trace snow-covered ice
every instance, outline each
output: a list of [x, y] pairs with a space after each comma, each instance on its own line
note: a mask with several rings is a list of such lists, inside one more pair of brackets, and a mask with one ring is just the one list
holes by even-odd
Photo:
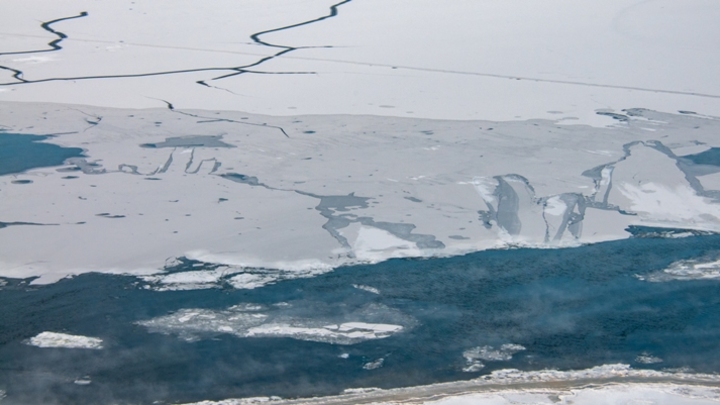
[[[270, 338], [285, 337], [302, 340], [344, 345], [350, 345], [369, 340], [386, 338], [415, 326], [415, 321], [397, 310], [378, 304], [371, 304], [339, 317], [329, 317], [321, 315], [301, 317], [286, 314], [285, 307], [268, 307], [246, 304], [239, 304], [223, 310], [197, 309], [185, 309], [163, 316], [138, 322], [152, 332], [177, 335], [184, 340], [193, 341], [219, 334], [231, 334], [240, 338]], [[392, 319], [403, 324], [396, 324], [362, 321], [370, 319]]]
[[638, 279], [651, 282], [664, 282], [676, 280], [711, 280], [720, 279], [720, 260], [712, 260], [708, 261], [698, 260], [682, 260], [673, 263], [667, 268], [663, 270], [645, 275], [637, 275]]
[[[525, 0], [444, 3], [429, 0], [310, 2], [223, 0], [200, 6], [192, 0], [182, 0], [170, 9], [157, 2], [40, 1], [31, 6], [10, 0], [0, 18], [0, 129], [10, 133], [55, 135], [43, 142], [84, 149], [84, 157], [70, 159], [60, 168], [41, 168], [0, 176], [0, 224], [11, 224], [0, 231], [0, 277], [33, 278], [36, 285], [91, 271], [157, 277], [151, 289], [166, 290], [228, 286], [256, 288], [301, 274], [317, 274], [345, 264], [375, 262], [395, 257], [447, 256], [485, 249], [520, 246], [557, 247], [625, 238], [630, 224], [720, 232], [718, 164], [711, 159], [696, 163], [692, 158], [719, 148], [720, 87], [712, 69], [720, 63], [718, 9], [712, 0], [654, 1], [613, 0], [590, 5], [557, 0], [535, 4]], [[167, 258], [183, 258], [228, 266], [283, 271], [245, 272], [213, 282], [209, 273], [173, 277], [162, 272]]]
[[[551, 121], [534, 120], [507, 122], [418, 120], [383, 117], [335, 116], [272, 117], [233, 112], [161, 110], [127, 110], [11, 103], [0, 109], [0, 121], [14, 132], [32, 125], [35, 133], [68, 132], [45, 141], [67, 147], [82, 145], [87, 158], [74, 158], [59, 168], [39, 168], [0, 177], [0, 222], [7, 224], [0, 233], [0, 277], [35, 278], [33, 284], [51, 283], [69, 275], [91, 271], [142, 276], [155, 290], [224, 287], [255, 288], [287, 279], [317, 275], [346, 264], [372, 263], [395, 257], [446, 256], [493, 248], [526, 247], [562, 247], [630, 237], [629, 225], [703, 232], [720, 232], [719, 190], [705, 188], [698, 179], [720, 166], [708, 164], [702, 154], [718, 148], [719, 120], [691, 114], [672, 114], [640, 109], [627, 110], [615, 127], [560, 126]], [[177, 258], [205, 263], [203, 268], [175, 275], [171, 263]], [[99, 124], [88, 126], [86, 114], [103, 118]], [[654, 133], [638, 129], [652, 125]], [[28, 184], [14, 184], [18, 180], [33, 180]], [[693, 148], [700, 143], [709, 149]]]
[[79, 349], [93, 349], [95, 350], [103, 348], [103, 340], [99, 338], [79, 335], [74, 335], [62, 333], [45, 331], [27, 340], [28, 345], [44, 348], [56, 348]]

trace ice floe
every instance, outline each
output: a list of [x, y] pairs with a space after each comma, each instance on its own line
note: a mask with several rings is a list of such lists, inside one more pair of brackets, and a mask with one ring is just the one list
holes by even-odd
[[42, 332], [26, 341], [26, 344], [42, 348], [57, 348], [80, 349], [93, 349], [97, 350], [103, 348], [103, 340], [99, 338], [79, 335], [74, 335], [62, 333], [45, 331], [47, 332]]
[[667, 268], [661, 271], [656, 272], [644, 275], [635, 275], [638, 279], [651, 282], [664, 282], [678, 280], [678, 281], [699, 280], [715, 280], [720, 279], [720, 260], [705, 261], [701, 260], [682, 260], [673, 263]]
[[246, 267], [238, 265], [227, 265], [190, 260], [184, 257], [167, 260], [162, 270], [150, 275], [142, 275], [136, 276], [144, 282], [144, 288], [159, 291], [171, 291], [219, 288], [253, 289], [284, 280], [310, 277], [327, 272], [327, 268], [272, 269]]
[[90, 378], [86, 376], [87, 377], [80, 378], [73, 381], [74, 384], [83, 386], [91, 384], [92, 382]]
[[[705, 188], [698, 178], [719, 170], [720, 166], [682, 154], [699, 144], [715, 147], [720, 120], [692, 115], [662, 113], [641, 109], [623, 110], [624, 128], [559, 127], [555, 122], [538, 120], [500, 122], [415, 120], [381, 117], [330, 116], [270, 117], [230, 111], [126, 110], [3, 103], [0, 119], [12, 131], [33, 126], [33, 131], [53, 133], [62, 127], [64, 135], [45, 140], [60, 146], [83, 147], [84, 158], [72, 158], [59, 168], [42, 167], [0, 177], [0, 218], [6, 226], [0, 231], [0, 277], [31, 278], [33, 284], [51, 283], [70, 275], [93, 271], [144, 276], [149, 288], [163, 291], [196, 288], [257, 288], [287, 279], [317, 275], [344, 265], [378, 262], [389, 258], [447, 256], [494, 248], [528, 247], [555, 248], [632, 237], [631, 225], [702, 232], [720, 232], [720, 190]], [[207, 264], [201, 268], [176, 270], [167, 265], [166, 258], [182, 258]], [[87, 116], [102, 117], [101, 122], [87, 130]], [[651, 133], [635, 128], [639, 122], [657, 129]], [[19, 187], [15, 180], [33, 181]], [[43, 197], [52, 189], [52, 200]]]
[[[284, 307], [268, 307], [251, 304], [239, 304], [223, 310], [197, 309], [182, 309], [171, 314], [139, 322], [138, 324], [146, 327], [151, 332], [178, 335], [182, 340], [193, 341], [219, 334], [229, 334], [243, 338], [291, 338], [301, 340], [344, 345], [350, 345], [369, 340], [386, 338], [413, 327], [415, 323], [414, 319], [386, 306], [379, 304], [369, 304], [348, 314], [323, 317], [321, 309], [318, 314], [301, 317], [287, 313]], [[374, 320], [393, 320], [401, 324], [373, 322], [365, 322]], [[314, 307], [309, 307], [308, 312], [313, 312]]]
[[642, 364], [656, 364], [661, 363], [664, 361], [659, 357], [658, 357], [646, 352], [643, 352], [635, 358], [635, 362]]
[[480, 346], [464, 351], [463, 356], [466, 361], [466, 365], [463, 369], [464, 372], [478, 372], [484, 368], [482, 361], [495, 362], [506, 361], [511, 360], [513, 355], [518, 352], [526, 350], [524, 346], [516, 344], [508, 343], [502, 345], [496, 349], [495, 347], [486, 345], [484, 346]]

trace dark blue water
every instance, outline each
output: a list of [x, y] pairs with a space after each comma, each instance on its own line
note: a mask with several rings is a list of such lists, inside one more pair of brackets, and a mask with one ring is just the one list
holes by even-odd
[[[34, 288], [16, 279], [0, 289], [0, 387], [8, 392], [3, 404], [61, 403], [65, 404], [166, 403], [265, 395], [289, 397], [335, 394], [348, 387], [395, 387], [471, 378], [502, 368], [533, 370], [546, 368], [577, 369], [618, 362], [641, 368], [689, 367], [699, 372], [720, 372], [720, 283], [710, 280], [649, 283], [634, 276], [661, 270], [676, 260], [720, 255], [720, 235], [706, 235], [679, 239], [639, 238], [569, 249], [486, 251], [455, 258], [420, 260], [393, 260], [375, 265], [347, 267], [314, 278], [290, 280], [255, 290], [224, 289], [160, 292], [147, 290], [133, 277], [89, 274]], [[223, 309], [239, 303], [273, 304], [279, 302], [291, 302], [299, 311], [350, 312], [371, 303], [383, 304], [416, 319], [417, 327], [384, 339], [344, 346], [282, 338], [242, 338], [220, 334], [189, 343], [173, 335], [154, 333], [135, 323], [186, 308]], [[42, 349], [21, 343], [44, 330], [101, 337], [106, 342], [104, 350]], [[476, 346], [510, 343], [521, 344], [527, 348], [506, 362], [487, 362], [480, 373], [464, 373], [463, 351]], [[652, 365], [636, 364], [635, 357], [645, 351], [665, 360]], [[363, 370], [363, 363], [385, 357], [383, 368]], [[351, 287], [359, 283], [380, 289], [380, 296]], [[73, 384], [74, 379], [89, 375], [93, 383], [83, 386]], [[345, 351], [349, 359], [337, 357]]]
[[0, 175], [14, 174], [23, 172], [34, 168], [58, 166], [63, 164], [66, 159], [74, 157], [83, 157], [83, 150], [79, 148], [65, 148], [57, 145], [40, 142], [51, 138], [53, 136], [47, 135], [31, 135], [7, 133], [0, 131]]
[[688, 160], [695, 164], [702, 165], [709, 165], [720, 166], [720, 148], [711, 148], [703, 152], [696, 154], [683, 156], [683, 158]]

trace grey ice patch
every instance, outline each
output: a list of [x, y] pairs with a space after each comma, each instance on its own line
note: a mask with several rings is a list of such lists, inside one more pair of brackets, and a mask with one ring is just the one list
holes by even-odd
[[[486, 228], [490, 228], [493, 220], [503, 229], [511, 235], [516, 235], [520, 234], [522, 227], [519, 213], [520, 213], [521, 204], [534, 204], [534, 189], [525, 177], [514, 174], [493, 177], [497, 183], [491, 196], [483, 196], [488, 209], [487, 211], [482, 210], [478, 211], [481, 220]], [[517, 189], [509, 183], [518, 183]], [[523, 192], [522, 196], [518, 195], [518, 191]]]
[[359, 217], [356, 222], [359, 222], [364, 225], [373, 227], [384, 230], [399, 238], [415, 243], [418, 248], [423, 249], [442, 249], [446, 246], [440, 241], [438, 241], [434, 235], [418, 234], [411, 233], [415, 229], [415, 225], [406, 223], [376, 222], [374, 219], [367, 217]]
[[324, 196], [298, 191], [296, 191], [297, 193], [315, 198], [320, 199], [320, 203], [315, 208], [324, 214], [327, 213], [329, 214], [333, 211], [345, 212], [350, 210], [350, 208], [364, 209], [368, 207], [368, 201], [372, 198], [366, 197], [359, 197], [352, 193], [345, 195], [336, 195]]
[[585, 171], [581, 175], [592, 179], [594, 183], [594, 190], [589, 199], [596, 203], [595, 205], [599, 207], [607, 208], [609, 195], [612, 187], [612, 173], [614, 169], [614, 163], [599, 166]]
[[141, 175], [138, 171], [138, 167], [135, 165], [124, 164], [120, 164], [119, 166], [118, 164], [118, 171], [122, 172], [137, 175]]
[[66, 163], [73, 165], [83, 172], [85, 174], [103, 174], [108, 173], [106, 169], [101, 167], [103, 166], [96, 162], [90, 162], [83, 158], [71, 158], [66, 160]]
[[201, 147], [218, 148], [235, 148], [236, 146], [222, 142], [222, 135], [213, 136], [209, 135], [193, 135], [191, 136], [174, 137], [166, 138], [165, 141], [157, 143], [147, 143], [139, 145], [144, 148], [174, 148], [178, 147], [187, 148]]
[[375, 294], [380, 294], [380, 291], [376, 288], [370, 286], [364, 285], [353, 284], [353, 287], [357, 289], [361, 290]]
[[611, 112], [605, 111], [596, 111], [596, 114], [599, 115], [607, 116], [616, 120], [623, 122], [628, 122], [629, 120], [628, 116]]
[[511, 235], [517, 235], [520, 233], [522, 226], [518, 215], [519, 209], [519, 197], [513, 188], [501, 177], [497, 177], [498, 183], [495, 193], [498, 199], [496, 215], [496, 220], [499, 226], [506, 230]]
[[243, 174], [235, 173], [227, 173], [219, 176], [221, 177], [237, 183], [246, 184], [252, 186], [258, 186], [270, 189], [273, 189], [268, 186], [260, 182], [257, 177], [253, 176], [248, 176]]
[[577, 240], [581, 237], [582, 227], [582, 222], [584, 218], [586, 205], [585, 197], [580, 194], [572, 193], [566, 193], [555, 196], [541, 199], [543, 206], [543, 219], [545, 220], [546, 228], [545, 243], [561, 241], [566, 231], [569, 231], [573, 238]]
[[698, 195], [720, 201], [720, 191], [716, 190], [705, 190], [701, 183], [697, 178], [699, 176], [720, 172], [720, 165], [715, 166], [716, 159], [720, 158], [720, 148], [714, 148], [699, 154], [679, 157], [669, 148], [661, 142], [656, 140], [651, 140], [643, 142], [635, 142], [624, 146], [628, 157], [630, 154], [629, 147], [638, 144], [657, 150], [675, 161], [677, 167], [683, 173], [688, 184], [695, 192]]
[[425, 249], [441, 249], [446, 246], [432, 235], [416, 234], [411, 233], [415, 228], [414, 224], [383, 222], [376, 222], [372, 217], [360, 217], [346, 213], [353, 209], [367, 209], [369, 197], [359, 197], [352, 193], [345, 195], [337, 195], [323, 196], [296, 190], [298, 194], [320, 199], [320, 203], [315, 208], [324, 217], [328, 220], [323, 226], [343, 247], [350, 249], [349, 241], [336, 230], [344, 228], [353, 223], [359, 223], [363, 225], [384, 230], [401, 239], [415, 243], [418, 248]]

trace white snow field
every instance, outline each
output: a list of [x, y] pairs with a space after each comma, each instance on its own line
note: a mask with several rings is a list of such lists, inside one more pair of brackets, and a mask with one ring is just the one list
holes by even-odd
[[[286, 279], [317, 275], [344, 264], [376, 262], [393, 257], [446, 256], [493, 248], [523, 247], [556, 248], [630, 237], [628, 226], [676, 228], [667, 238], [720, 231], [720, 159], [711, 160], [720, 147], [720, 23], [720, 8], [714, 0], [501, 1], [361, 0], [217, 0], [32, 1], [4, 0], [0, 17], [0, 131], [53, 136], [44, 142], [83, 149], [85, 157], [69, 159], [60, 167], [45, 167], [0, 176], [0, 278], [33, 278], [36, 285], [87, 272], [134, 274], [159, 291], [218, 287], [257, 288]], [[531, 404], [717, 404], [717, 377], [631, 370], [627, 366], [611, 365], [577, 372], [493, 372], [488, 381], [495, 388], [474, 392], [474, 380], [431, 388], [416, 387], [391, 392], [361, 389], [337, 398], [337, 403]], [[210, 313], [190, 309], [149, 321], [144, 326], [161, 333], [233, 333], [349, 343], [387, 337], [403, 328], [399, 325], [363, 323], [350, 319], [320, 325], [265, 322], [264, 313], [246, 313], [231, 321], [230, 310]], [[652, 281], [718, 278], [716, 257], [704, 263], [682, 262], [647, 278]], [[45, 331], [29, 341], [35, 346], [100, 348], [102, 341]], [[167, 271], [185, 259], [216, 267], [178, 273]], [[468, 354], [468, 367], [480, 367], [487, 348]], [[636, 384], [592, 385], [613, 378], [643, 380]], [[223, 404], [277, 401], [273, 398], [219, 401]], [[572, 379], [591, 385], [552, 386]], [[539, 384], [531, 387], [503, 385], [503, 381]], [[367, 367], [383, 366], [380, 358]], [[373, 294], [374, 287], [356, 286]]]
[[[595, 115], [595, 109], [640, 107], [665, 111], [688, 110], [715, 116], [720, 109], [720, 82], [714, 79], [720, 60], [720, 10], [714, 0], [611, 0], [600, 2], [510, 0], [506, 1], [366, 0], [261, 0], [201, 2], [197, 0], [35, 1], [5, 0], [0, 20], [0, 65], [23, 72], [17, 79], [13, 70], [0, 71], [0, 94], [1, 100], [63, 103], [126, 108], [150, 108], [162, 105], [156, 99], [171, 101], [178, 109], [232, 110], [274, 115], [357, 114], [467, 120], [479, 119], [502, 120], [541, 118], [602, 125], [607, 121]], [[6, 54], [11, 51], [44, 50], [57, 36], [40, 28], [38, 23], [76, 16], [85, 11], [87, 16], [53, 23], [50, 28], [66, 34], [59, 52]]]

